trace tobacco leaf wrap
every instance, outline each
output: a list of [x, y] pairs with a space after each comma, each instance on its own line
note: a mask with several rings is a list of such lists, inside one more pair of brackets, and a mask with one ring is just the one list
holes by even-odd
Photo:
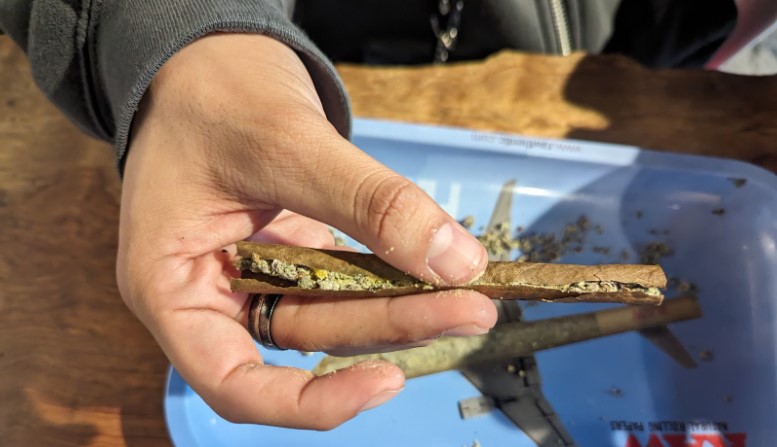
[[[241, 270], [241, 278], [232, 279], [233, 291], [256, 293], [276, 293], [308, 296], [335, 295], [349, 297], [381, 297], [405, 295], [458, 288], [475, 290], [493, 298], [555, 301], [566, 302], [614, 302], [636, 304], [660, 304], [663, 298], [661, 291], [666, 288], [666, 277], [660, 266], [628, 264], [581, 265], [491, 261], [481, 276], [469, 283], [454, 287], [434, 285], [420, 281], [388, 264], [373, 254], [249, 242], [238, 243], [238, 259], [236, 264]], [[373, 288], [359, 288], [344, 290], [329, 290], [318, 287], [301, 287], [298, 282], [251, 270], [248, 266], [256, 258], [276, 261], [317, 272], [334, 272], [338, 274], [371, 279], [371, 284], [378, 284]]]

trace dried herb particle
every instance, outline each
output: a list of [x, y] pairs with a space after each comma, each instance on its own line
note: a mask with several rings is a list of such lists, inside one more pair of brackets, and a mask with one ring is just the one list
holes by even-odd
[[682, 293], [691, 292], [696, 293], [698, 292], [698, 288], [695, 283], [681, 278], [675, 277], [669, 277], [667, 280], [667, 288], [673, 290], [677, 291], [678, 293]]
[[612, 387], [608, 392], [611, 396], [620, 398], [624, 396], [624, 394], [623, 390], [617, 387]]
[[475, 218], [471, 215], [467, 215], [458, 222], [466, 229], [471, 229], [473, 226], [475, 222]]
[[318, 289], [328, 291], [355, 290], [374, 291], [399, 286], [398, 282], [361, 274], [351, 275], [319, 269], [314, 269], [304, 266], [285, 262], [275, 259], [264, 259], [254, 252], [247, 266], [248, 271], [264, 274], [294, 282], [302, 289]]
[[484, 232], [479, 236], [477, 238], [490, 254], [500, 256], [506, 253], [510, 253], [513, 249], [518, 248], [518, 242], [512, 234], [507, 223], [498, 223], [494, 229]]
[[329, 230], [333, 237], [335, 246], [344, 246], [346, 245], [346, 241], [344, 237], [337, 231], [333, 228], [330, 227]]
[[559, 238], [555, 233], [534, 233], [534, 232], [522, 234], [517, 238], [517, 247], [522, 253], [518, 260], [529, 262], [554, 262], [563, 256], [568, 253], [578, 253], [582, 252], [586, 238], [591, 228], [590, 221], [586, 215], [581, 215], [575, 222], [566, 225], [562, 233]]
[[595, 246], [591, 249], [596, 253], [598, 253], [604, 255], [609, 255], [610, 251], [610, 248], [608, 247], [599, 246]]
[[651, 242], [646, 245], [640, 253], [640, 259], [643, 264], [658, 264], [660, 259], [667, 256], [671, 256], [674, 252], [670, 246], [662, 242]]

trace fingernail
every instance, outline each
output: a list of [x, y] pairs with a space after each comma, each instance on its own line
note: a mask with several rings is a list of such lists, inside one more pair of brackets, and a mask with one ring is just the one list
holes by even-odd
[[377, 394], [370, 399], [359, 411], [360, 413], [374, 408], [386, 402], [396, 396], [402, 389], [398, 389], [394, 390], [386, 390]]
[[470, 336], [481, 335], [485, 334], [489, 332], [489, 328], [484, 328], [474, 324], [465, 324], [467, 325], [458, 326], [451, 329], [445, 330], [441, 335], [448, 336]]
[[481, 243], [463, 229], [459, 229], [450, 223], [446, 223], [435, 232], [427, 257], [427, 264], [430, 268], [444, 283], [455, 284], [465, 282], [471, 279], [484, 260], [484, 249]]

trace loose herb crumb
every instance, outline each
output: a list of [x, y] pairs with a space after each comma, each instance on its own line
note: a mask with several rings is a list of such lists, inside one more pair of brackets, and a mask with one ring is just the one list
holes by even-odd
[[624, 394], [623, 390], [617, 387], [612, 387], [608, 392], [611, 396], [616, 397], [622, 397], [625, 395]]
[[475, 222], [475, 217], [471, 215], [467, 215], [458, 222], [466, 229], [471, 229], [473, 226]]
[[335, 229], [330, 227], [329, 230], [333, 237], [335, 246], [344, 246], [346, 245], [346, 241], [344, 237], [340, 234]]
[[557, 289], [567, 292], [586, 294], [587, 293], [605, 293], [622, 291], [639, 292], [649, 296], [660, 296], [661, 292], [658, 288], [652, 287], [644, 287], [637, 284], [632, 284], [609, 281], [583, 281], [559, 287]]
[[595, 246], [592, 248], [593, 252], [604, 255], [609, 255], [610, 251], [610, 247], [599, 246]]
[[690, 292], [694, 293], [698, 292], [698, 288], [695, 283], [681, 278], [675, 277], [669, 277], [667, 280], [667, 290], [674, 290], [679, 293], [683, 293]]
[[560, 239], [553, 233], [529, 233], [523, 234], [518, 237], [518, 247], [522, 253], [518, 260], [528, 262], [552, 262], [557, 260], [567, 253], [573, 252], [578, 253], [582, 251], [591, 226], [588, 216], [582, 215], [575, 222], [567, 225], [564, 229]]
[[518, 247], [518, 243], [512, 233], [508, 224], [503, 222], [496, 225], [494, 229], [482, 233], [478, 238], [478, 239], [490, 254], [500, 256], [506, 253], [510, 253], [514, 249]]
[[674, 253], [673, 249], [667, 244], [663, 242], [649, 242], [640, 253], [640, 260], [642, 264], [658, 264], [661, 258], [673, 255]]

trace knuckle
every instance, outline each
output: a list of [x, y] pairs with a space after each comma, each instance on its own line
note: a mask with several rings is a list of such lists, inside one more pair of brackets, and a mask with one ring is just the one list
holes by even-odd
[[278, 325], [273, 325], [271, 332], [272, 339], [279, 346], [286, 349], [292, 349], [304, 351], [312, 351], [313, 349], [309, 345], [304, 338], [304, 335], [299, 334], [295, 331], [291, 330], [282, 330], [278, 329]]
[[404, 219], [410, 219], [421, 198], [415, 187], [407, 180], [395, 173], [383, 171], [375, 175], [378, 179], [366, 179], [359, 187], [356, 192], [354, 208], [355, 213], [363, 228], [377, 235], [380, 240], [396, 237], [401, 230], [397, 225]]
[[386, 342], [396, 346], [401, 346], [415, 343], [421, 339], [429, 338], [424, 332], [424, 329], [412, 324], [412, 320], [408, 318], [402, 308], [404, 303], [400, 300], [386, 300], [385, 309], [384, 311], [387, 316], [386, 321], [388, 326]]
[[229, 178], [242, 178], [245, 183], [240, 188], [249, 191], [257, 188], [257, 179], [264, 179], [261, 183], [262, 194], [269, 200], [277, 204], [283, 202], [299, 203], [307, 193], [310, 181], [321, 174], [321, 160], [327, 159], [323, 149], [335, 138], [328, 122], [317, 115], [297, 107], [269, 116], [265, 112], [249, 115], [232, 126], [228, 138], [230, 146], [240, 148], [227, 161], [232, 163], [233, 172]]
[[324, 336], [312, 337], [311, 330], [315, 331], [318, 326], [317, 321], [328, 320], [330, 316], [336, 315], [336, 303], [320, 300], [314, 305], [310, 305], [310, 301], [300, 297], [286, 296], [279, 304], [272, 325], [272, 337], [276, 344], [285, 348], [306, 351], [324, 351], [333, 343], [334, 331], [325, 329]]

